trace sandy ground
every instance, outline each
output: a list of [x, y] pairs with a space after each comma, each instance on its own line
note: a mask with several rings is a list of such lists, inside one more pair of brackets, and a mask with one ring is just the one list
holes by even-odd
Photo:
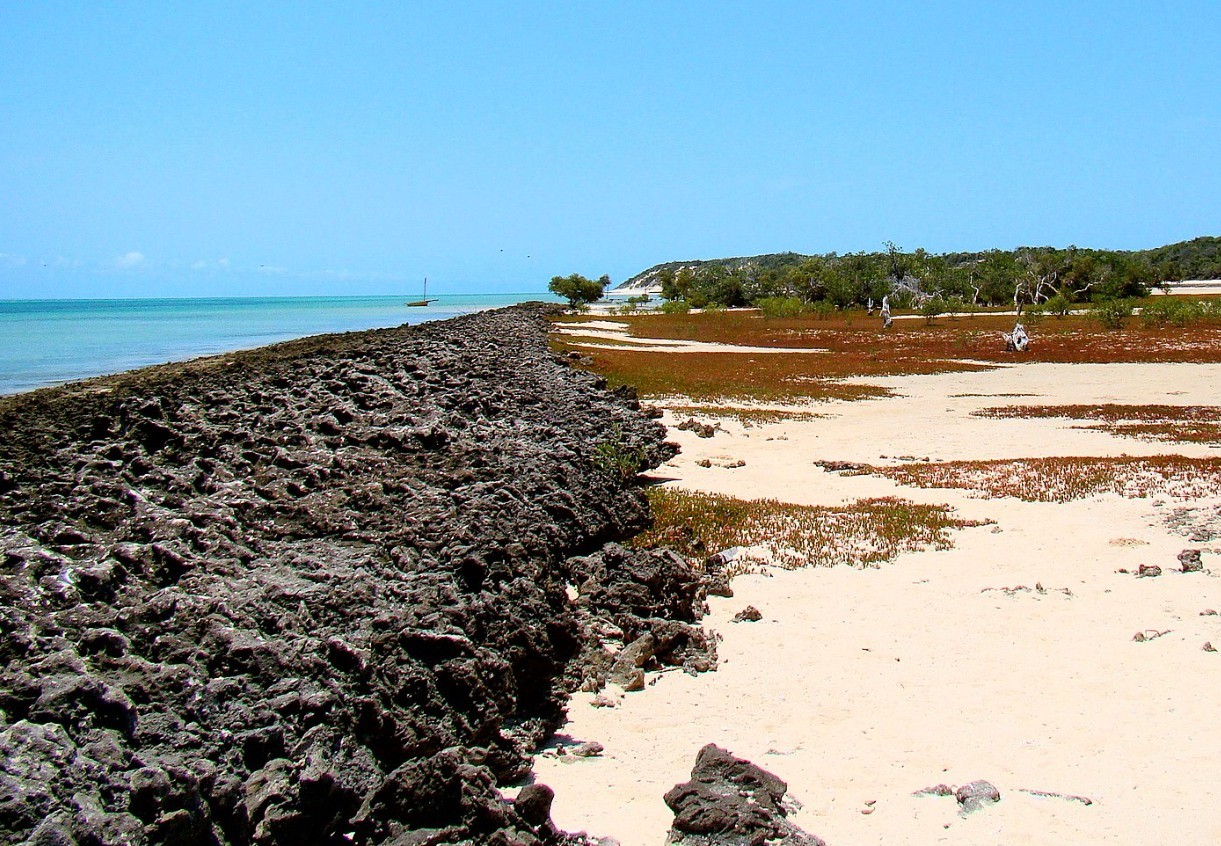
[[[1202, 651], [1207, 640], [1221, 648], [1221, 616], [1201, 616], [1206, 609], [1221, 609], [1221, 539], [1196, 544], [1164, 525], [1174, 508], [1221, 505], [1221, 500], [1123, 499], [1110, 495], [1059, 505], [992, 499], [962, 491], [911, 489], [871, 476], [842, 477], [814, 466], [816, 459], [886, 463], [901, 455], [940, 460], [1168, 453], [1219, 456], [1205, 445], [1152, 443], [1072, 428], [1072, 421], [972, 418], [971, 411], [992, 405], [1114, 402], [1213, 405], [1221, 395], [1220, 365], [1019, 365], [988, 372], [871, 379], [898, 392], [892, 399], [816, 405], [823, 418], [747, 427], [729, 420], [712, 440], [672, 429], [684, 452], [657, 472], [683, 488], [812, 504], [833, 504], [881, 494], [952, 504], [962, 516], [996, 523], [955, 533], [953, 550], [905, 554], [878, 569], [812, 568], [738, 577], [733, 599], [713, 599], [706, 625], [722, 635], [720, 669], [700, 677], [665, 672], [612, 708], [592, 708], [587, 694], [573, 697], [567, 736], [604, 744], [603, 757], [572, 761], [540, 755], [537, 778], [555, 789], [554, 820], [564, 829], [613, 836], [626, 846], [661, 846], [672, 817], [661, 796], [687, 777], [699, 747], [713, 741], [781, 776], [802, 806], [792, 820], [834, 846], [883, 843], [1221, 843], [1220, 654]], [[987, 778], [1003, 793], [999, 804], [962, 818], [953, 799], [911, 795], [937, 783], [956, 785]], [[1172, 573], [1184, 548], [1203, 548], [1206, 573]], [[1165, 575], [1140, 580], [1117, 569], [1158, 563]], [[750, 603], [764, 613], [760, 623], [731, 623], [731, 616]], [[1023, 792], [1040, 791], [1087, 797], [1090, 803]], [[1168, 632], [1148, 642], [1134, 642], [1135, 632]], [[747, 462], [738, 470], [716, 466], [727, 459]]]
[[1200, 295], [1207, 295], [1212, 296], [1221, 294], [1221, 281], [1215, 280], [1186, 280], [1179, 282], [1168, 283], [1166, 290], [1156, 286], [1151, 290], [1151, 294], [1156, 295], [1168, 294], [1173, 295], [1179, 294]]
[[[574, 346], [592, 348], [621, 348], [625, 346], [644, 351], [661, 351], [675, 353], [711, 352], [725, 352], [775, 354], [785, 354], [828, 353], [827, 349], [763, 347], [692, 341], [675, 339], [639, 338], [628, 333], [626, 324], [612, 321], [599, 321], [595, 320], [577, 323], [559, 324], [553, 330], [560, 334], [596, 340], [573, 342]], [[597, 343], [598, 339], [611, 343]]]

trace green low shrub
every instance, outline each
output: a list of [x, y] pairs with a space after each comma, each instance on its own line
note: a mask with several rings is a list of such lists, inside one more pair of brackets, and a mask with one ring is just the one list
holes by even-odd
[[775, 296], [758, 299], [755, 303], [764, 317], [773, 318], [794, 318], [804, 316], [810, 313], [810, 304], [798, 297], [788, 297]]
[[829, 318], [836, 310], [834, 305], [829, 300], [819, 300], [810, 305], [810, 311], [816, 318], [821, 320]]
[[927, 323], [931, 325], [937, 316], [944, 314], [947, 310], [946, 302], [939, 296], [933, 296], [923, 301], [920, 306], [920, 313], [925, 318]]
[[1132, 315], [1133, 309], [1132, 301], [1125, 299], [1108, 299], [1097, 302], [1089, 312], [1089, 316], [1096, 321], [1104, 328], [1110, 330], [1117, 330], [1122, 329], [1127, 319]]
[[1047, 300], [1043, 305], [1046, 312], [1061, 317], [1066, 316], [1071, 307], [1071, 303], [1063, 294], [1058, 292]]
[[1036, 303], [1028, 306], [1024, 308], [1020, 319], [1026, 324], [1030, 326], [1035, 326], [1041, 323], [1046, 316], [1049, 310], [1046, 303]]
[[1206, 316], [1207, 302], [1166, 296], [1150, 300], [1141, 310], [1141, 319], [1143, 324], [1149, 327], [1167, 325], [1183, 327]]

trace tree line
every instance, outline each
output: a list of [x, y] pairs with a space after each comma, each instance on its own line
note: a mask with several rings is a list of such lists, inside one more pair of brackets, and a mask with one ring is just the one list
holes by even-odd
[[1152, 288], [1168, 280], [1221, 278], [1221, 238], [1207, 237], [1146, 251], [1114, 251], [1079, 248], [1028, 247], [971, 253], [932, 254], [920, 249], [908, 252], [889, 242], [884, 251], [810, 256], [788, 253], [737, 259], [666, 263], [639, 275], [633, 281], [659, 283], [663, 299], [690, 307], [759, 305], [762, 301], [793, 301], [842, 308], [879, 303], [886, 295], [896, 308], [927, 307], [931, 300], [950, 308], [1007, 305], [1067, 309], [1071, 304], [1146, 296]]

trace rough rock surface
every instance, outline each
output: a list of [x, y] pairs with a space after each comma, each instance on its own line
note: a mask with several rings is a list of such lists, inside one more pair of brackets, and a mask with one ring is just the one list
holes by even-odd
[[579, 675], [570, 686], [599, 691], [608, 680], [631, 690], [643, 689], [645, 671], [672, 665], [693, 673], [707, 671], [716, 665], [715, 639], [694, 625], [707, 612], [706, 595], [707, 578], [689, 567], [681, 556], [671, 550], [628, 550], [613, 542], [592, 555], [572, 558], [567, 562], [569, 580], [578, 587], [577, 606], [586, 629], [600, 636], [587, 642], [582, 658], [572, 665]]
[[[613, 617], [626, 643], [648, 633], [681, 664], [697, 631], [687, 626], [703, 596], [681, 559], [602, 547], [645, 526], [648, 506], [632, 474], [668, 459], [675, 449], [629, 394], [608, 392], [598, 378], [571, 368], [547, 349], [544, 305], [490, 312], [418, 327], [321, 337], [18, 396], [0, 406], [0, 843], [110, 844], [520, 844], [572, 842], [546, 819], [547, 794], [530, 789], [521, 808], [503, 800], [494, 787], [526, 775], [529, 751], [558, 725], [576, 657], [607, 637], [592, 624]], [[570, 602], [567, 585], [581, 584], [582, 604]]]
[[692, 431], [697, 437], [706, 439], [712, 438], [719, 429], [719, 425], [714, 425], [705, 423], [701, 423], [693, 418], [690, 418], [677, 424], [676, 429], [681, 430]]
[[977, 780], [961, 786], [955, 792], [955, 797], [960, 806], [963, 813], [970, 813], [979, 809], [999, 802], [1001, 798], [999, 790], [987, 780]]
[[665, 801], [676, 816], [666, 843], [690, 846], [760, 846], [764, 843], [791, 846], [826, 846], [821, 839], [803, 832], [786, 819], [788, 812], [783, 802], [788, 787], [781, 779], [746, 760], [740, 759], [714, 744], [708, 744], [699, 751], [690, 782], [677, 785], [665, 794]]
[[1221, 537], [1221, 506], [1198, 506], [1194, 507], [1175, 508], [1165, 520], [1168, 527], [1195, 542], [1208, 542]]
[[1186, 573], [1203, 571], [1203, 567], [1200, 550], [1196, 549], [1184, 549], [1177, 556], [1181, 566], [1181, 572]]
[[732, 617], [732, 622], [757, 622], [762, 620], [762, 613], [752, 605], [747, 606]]

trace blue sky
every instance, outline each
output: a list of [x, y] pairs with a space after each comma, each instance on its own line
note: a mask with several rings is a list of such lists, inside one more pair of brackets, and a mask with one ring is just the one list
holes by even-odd
[[753, 2], [78, 3], [0, 1], [0, 297], [410, 293], [427, 274], [436, 293], [540, 291], [553, 274], [611, 275], [617, 282], [658, 261], [792, 250], [806, 253], [881, 249], [884, 241], [938, 251], [1045, 244], [1137, 249], [1221, 232], [1221, 3], [1211, 2], [1123, 3], [801, 3]]

